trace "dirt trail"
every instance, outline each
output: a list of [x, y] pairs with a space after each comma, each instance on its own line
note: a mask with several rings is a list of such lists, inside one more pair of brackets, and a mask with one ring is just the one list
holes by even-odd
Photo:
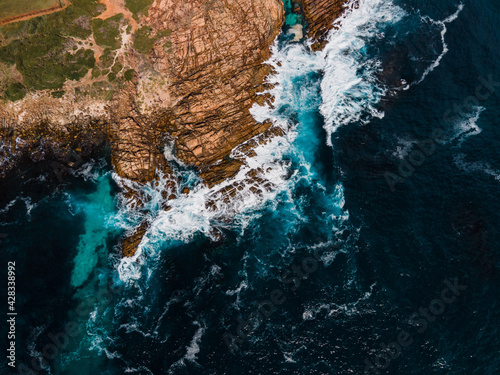
[[132, 28], [132, 32], [134, 32], [138, 29], [138, 25], [136, 21], [133, 17], [133, 14], [126, 8], [123, 0], [100, 0], [100, 3], [106, 5], [106, 11], [97, 17], [101, 19], [106, 19], [120, 13], [124, 14], [124, 16], [130, 23]]
[[16, 22], [28, 20], [33, 18], [58, 12], [68, 7], [70, 4], [69, 0], [64, 0], [64, 6], [59, 6], [46, 9], [32, 12], [23, 14], [13, 17], [5, 18], [0, 21], [0, 26]]

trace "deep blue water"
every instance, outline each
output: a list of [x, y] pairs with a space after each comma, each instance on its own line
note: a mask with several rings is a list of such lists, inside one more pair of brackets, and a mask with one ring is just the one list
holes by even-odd
[[[254, 108], [256, 119], [269, 118], [288, 130], [288, 135], [260, 148], [252, 166], [262, 166], [275, 188], [261, 198], [246, 191], [239, 197], [241, 204], [221, 206], [215, 213], [203, 209], [205, 201], [216, 192], [199, 186], [193, 172], [177, 164], [176, 171], [193, 190], [188, 197], [178, 199], [169, 213], [158, 210], [161, 191], [151, 186], [142, 188], [149, 202], [142, 211], [126, 205], [118, 196], [120, 180], [114, 177], [106, 158], [90, 163], [60, 184], [46, 165], [39, 165], [1, 182], [0, 223], [3, 279], [7, 280], [7, 261], [16, 261], [17, 369], [36, 367], [39, 357], [49, 358], [38, 374], [467, 374], [500, 374], [499, 242], [500, 132], [497, 121], [500, 115], [500, 3], [496, 1], [361, 0], [359, 8], [350, 11], [322, 53], [311, 54], [302, 42], [293, 42], [289, 27], [303, 19], [289, 15], [282, 35], [273, 50], [275, 108]], [[119, 238], [145, 218], [152, 224], [135, 260], [120, 260]], [[214, 230], [222, 234], [222, 240], [213, 241]], [[10, 370], [2, 360], [2, 374]], [[7, 334], [2, 324], [2, 343]]]

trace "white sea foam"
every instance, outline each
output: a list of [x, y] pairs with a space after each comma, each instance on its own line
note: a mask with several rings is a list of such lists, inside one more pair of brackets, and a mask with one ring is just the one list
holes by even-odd
[[325, 303], [321, 302], [315, 305], [316, 306], [307, 307], [304, 311], [302, 316], [303, 320], [314, 320], [319, 313], [324, 310], [326, 311], [328, 317], [336, 317], [340, 316], [344, 317], [348, 317], [356, 315], [360, 315], [372, 312], [364, 306], [360, 310], [358, 307], [359, 304], [368, 300], [371, 298], [376, 283], [371, 285], [369, 290], [364, 292], [358, 299], [352, 302], [348, 302], [341, 304], [326, 302]]
[[198, 326], [198, 328], [193, 337], [189, 345], [190, 346], [186, 346], [186, 353], [183, 358], [182, 358], [176, 362], [169, 368], [168, 373], [172, 374], [176, 373], [176, 370], [185, 366], [186, 360], [198, 366], [200, 365], [196, 362], [197, 356], [201, 348], [199, 347], [201, 340], [206, 328], [203, 324], [198, 322], [197, 320], [192, 323]]
[[194, 361], [198, 358], [195, 356], [199, 353], [200, 349], [199, 345], [203, 334], [205, 330], [205, 329], [200, 323], [196, 322], [193, 322], [199, 327], [192, 339], [191, 343], [190, 344], [187, 348], [186, 347], [187, 351], [185, 358], [190, 361]]
[[403, 159], [411, 152], [414, 146], [414, 145], [418, 143], [418, 141], [414, 139], [403, 138], [399, 138], [398, 141], [398, 145], [392, 155], [402, 160]]
[[[302, 44], [290, 44], [282, 48], [277, 41], [272, 48], [272, 56], [268, 62], [275, 71], [267, 81], [276, 86], [267, 92], [275, 98], [272, 105], [254, 105], [250, 112], [259, 123], [270, 119], [274, 126], [283, 129], [285, 135], [272, 137], [254, 148], [255, 155], [247, 157], [236, 148], [230, 156], [245, 162], [236, 176], [212, 188], [207, 187], [194, 181], [188, 194], [181, 194], [183, 183], [178, 185], [175, 199], [168, 202], [169, 210], [162, 210], [160, 205], [162, 201], [161, 186], [140, 187], [123, 180], [119, 182], [140, 191], [144, 198], [143, 203], [149, 206], [146, 214], [138, 213], [132, 202], [128, 202], [125, 212], [134, 216], [136, 222], [148, 220], [149, 228], [133, 257], [121, 259], [118, 266], [120, 279], [124, 281], [138, 280], [142, 275], [142, 270], [145, 260], [159, 257], [161, 248], [168, 247], [168, 243], [189, 242], [197, 232], [214, 239], [218, 239], [218, 228], [231, 228], [243, 231], [259, 214], [259, 210], [267, 204], [277, 205], [276, 197], [281, 193], [283, 198], [289, 197], [290, 208], [299, 218], [301, 214], [297, 207], [302, 202], [293, 202], [292, 192], [296, 183], [303, 178], [312, 183], [315, 173], [312, 157], [314, 152], [308, 154], [294, 143], [298, 136], [298, 124], [293, 119], [293, 115], [306, 113], [319, 107], [325, 116], [327, 133], [331, 134], [337, 126], [361, 118], [363, 111], [371, 116], [380, 115], [373, 106], [384, 92], [374, 85], [374, 75], [379, 62], [363, 59], [356, 49], [362, 48], [363, 38], [380, 36], [381, 32], [377, 27], [380, 23], [391, 24], [402, 17], [404, 11], [393, 5], [377, 0], [364, 0], [358, 9], [351, 9], [341, 22], [341, 28], [331, 34], [329, 43], [324, 51], [315, 53]], [[246, 174], [251, 171], [257, 171], [258, 182], [251, 182]], [[302, 171], [290, 171], [290, 158], [294, 159]], [[309, 75], [323, 72], [324, 76], [322, 81], [311, 79]], [[177, 163], [170, 147], [166, 147], [165, 153], [168, 158]], [[345, 219], [340, 209], [331, 220]], [[229, 189], [238, 185], [229, 198], [224, 189]], [[342, 198], [342, 190], [337, 190], [332, 199]], [[186, 177], [181, 170], [173, 170], [181, 177]], [[366, 71], [359, 75], [361, 68]]]
[[406, 14], [403, 9], [386, 0], [360, 0], [358, 8], [352, 5], [356, 2], [351, 2], [349, 7], [344, 16], [337, 21], [335, 27], [328, 36], [328, 43], [322, 52], [318, 53], [318, 58], [324, 62], [324, 77], [321, 84], [321, 90], [323, 101], [320, 110], [325, 119], [325, 129], [327, 133], [327, 144], [331, 146], [331, 136], [340, 126], [352, 123], [366, 123], [374, 117], [383, 117], [383, 113], [376, 107], [385, 93], [385, 89], [377, 82], [376, 73], [381, 69], [381, 62], [376, 58], [371, 58], [366, 53], [367, 41], [383, 38], [385, 27], [400, 21]]
[[0, 213], [5, 214], [3, 213], [7, 213], [10, 209], [12, 207], [13, 207], [18, 200], [20, 198], [16, 198], [12, 200], [4, 207], [5, 208], [0, 209]]
[[470, 115], [455, 122], [454, 133], [451, 138], [452, 141], [458, 141], [459, 146], [468, 138], [479, 134], [483, 131], [477, 124], [482, 112], [485, 110], [485, 107], [478, 107], [480, 106], [474, 108], [473, 112]]
[[454, 157], [454, 164], [460, 169], [468, 173], [479, 173], [477, 172], [483, 173], [492, 177], [497, 181], [500, 181], [500, 170], [496, 169], [486, 162], [466, 162], [464, 154], [459, 154]]
[[457, 19], [459, 15], [462, 11], [465, 5], [460, 4], [456, 12], [445, 19], [441, 21], [437, 21], [432, 19], [428, 17], [423, 17], [423, 21], [427, 21], [441, 28], [441, 38], [443, 46], [443, 50], [441, 54], [437, 58], [425, 71], [420, 80], [415, 83], [417, 85], [424, 81], [427, 76], [439, 66], [443, 58], [449, 51], [448, 45], [447, 45], [445, 40], [445, 36], [448, 30], [446, 25], [451, 23]]
[[[282, 139], [273, 139], [269, 144], [260, 146], [255, 149], [257, 156], [249, 159], [246, 164], [236, 176], [213, 188], [209, 188], [200, 184], [194, 187], [187, 195], [179, 194], [176, 199], [169, 201], [170, 210], [166, 211], [161, 211], [154, 217], [149, 218], [150, 228], [140, 245], [134, 257], [122, 259], [118, 269], [122, 280], [138, 279], [142, 275], [140, 269], [144, 261], [144, 256], [149, 257], [158, 255], [158, 249], [161, 244], [170, 241], [189, 242], [196, 233], [202, 233], [212, 239], [217, 240], [217, 231], [213, 229], [231, 226], [234, 218], [244, 226], [248, 221], [249, 217], [245, 217], [245, 213], [255, 210], [266, 201], [275, 197], [278, 191], [286, 185], [286, 166], [279, 162], [283, 146]], [[261, 168], [260, 177], [275, 188], [270, 191], [264, 190], [256, 183], [249, 183], [246, 179], [246, 172], [256, 168]], [[219, 190], [241, 181], [242, 190], [238, 190], [230, 200], [226, 202], [225, 195]]]
[[144, 366], [139, 366], [141, 367], [132, 367], [126, 368], [124, 372], [127, 374], [127, 373], [140, 374], [149, 374], [154, 375], [153, 373], [148, 367]]
[[[380, 0], [362, 0], [358, 2], [352, 1], [343, 17], [336, 21], [335, 28], [328, 34], [328, 43], [324, 50], [317, 54], [317, 58], [324, 62], [323, 70], [324, 76], [321, 85], [323, 103], [320, 108], [321, 112], [325, 119], [325, 129], [327, 133], [327, 144], [331, 146], [331, 135], [341, 126], [353, 123], [366, 124], [374, 118], [382, 118], [385, 114], [378, 106], [381, 100], [387, 93], [387, 89], [377, 80], [377, 73], [381, 71], [382, 66], [379, 56], [370, 57], [366, 51], [369, 43], [384, 38], [386, 27], [400, 22], [410, 15], [404, 10], [390, 1]], [[461, 3], [455, 13], [441, 21], [436, 21], [428, 17], [421, 17], [422, 21], [434, 25], [440, 29], [443, 51], [424, 72], [419, 80], [411, 84], [415, 85], [424, 81], [426, 77], [440, 65], [441, 61], [449, 50], [445, 40], [447, 25], [457, 19], [464, 7]], [[407, 85], [405, 90], [411, 86]]]

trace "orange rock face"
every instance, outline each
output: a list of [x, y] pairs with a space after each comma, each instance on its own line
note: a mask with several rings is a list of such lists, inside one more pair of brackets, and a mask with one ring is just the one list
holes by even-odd
[[324, 45], [326, 36], [328, 32], [333, 26], [334, 21], [343, 13], [346, 0], [302, 0], [304, 12], [307, 20], [309, 24], [308, 37], [313, 39], [315, 42], [312, 46], [314, 50], [322, 49]]
[[[168, 48], [164, 48], [167, 40], [157, 40], [149, 58], [152, 69], [163, 77], [166, 83], [161, 90], [168, 101], [154, 111], [159, 116], [146, 118], [135, 106], [136, 91], [132, 86], [123, 91], [112, 106], [113, 129], [112, 136], [112, 159], [117, 173], [122, 177], [142, 183], [154, 180], [156, 171], [160, 170], [167, 175], [171, 173], [162, 153], [162, 136], [174, 140], [176, 155], [183, 162], [198, 168], [206, 185], [213, 186], [235, 175], [243, 163], [228, 157], [234, 148], [269, 129], [271, 124], [256, 123], [249, 110], [259, 99], [257, 94], [266, 88], [263, 83], [270, 70], [263, 62], [269, 58], [271, 45], [280, 31], [284, 18], [284, 7], [281, 0], [214, 1], [196, 0], [160, 0], [155, 2], [149, 10], [149, 15], [143, 22], [157, 33], [170, 29]], [[144, 223], [137, 231], [123, 242], [123, 256], [132, 256], [147, 228]], [[128, 197], [134, 197], [134, 191], [126, 191]], [[189, 189], [184, 189], [183, 194], [189, 193]]]
[[[171, 30], [172, 52], [167, 52], [160, 42], [156, 44], [151, 57], [155, 70], [168, 77], [174, 128], [172, 132], [178, 157], [185, 163], [197, 166], [209, 185], [213, 185], [238, 172], [238, 164], [226, 158], [235, 147], [268, 129], [270, 124], [258, 124], [248, 111], [257, 100], [256, 94], [264, 88], [262, 83], [270, 68], [262, 63], [269, 58], [270, 47], [279, 32], [284, 19], [284, 8], [281, 0], [228, 0], [223, 2], [199, 0], [159, 0], [150, 9], [146, 23], [157, 30]], [[211, 173], [212, 168], [216, 168], [218, 173]]]
[[[186, 164], [197, 167], [204, 182], [211, 187], [237, 174], [245, 160], [230, 157], [232, 151], [238, 148], [238, 155], [251, 155], [254, 147], [278, 134], [282, 130], [271, 127], [271, 123], [257, 123], [250, 113], [250, 108], [255, 104], [273, 100], [267, 95], [257, 95], [269, 87], [263, 83], [271, 68], [263, 62], [270, 57], [270, 48], [279, 33], [284, 20], [284, 6], [282, 0], [156, 0], [150, 8], [148, 17], [141, 17], [137, 25], [132, 21], [132, 33], [142, 26], [147, 26], [155, 37], [154, 46], [149, 55], [139, 54], [133, 47], [133, 35], [122, 29], [124, 40], [120, 49], [122, 62], [136, 71], [134, 79], [124, 85], [111, 101], [101, 105], [95, 105], [103, 120], [109, 123], [107, 134], [111, 147], [113, 164], [118, 175], [134, 182], [143, 183], [154, 181], [159, 170], [170, 184], [164, 192], [166, 209], [168, 200], [175, 198], [177, 183], [163, 154], [165, 139], [173, 144], [176, 157]], [[309, 22], [309, 36], [320, 42], [342, 11], [343, 0], [302, 0], [304, 12]], [[125, 256], [133, 255], [147, 229], [147, 223], [143, 224], [123, 242], [123, 252]], [[273, 188], [258, 176], [258, 171], [253, 170], [245, 174], [249, 184], [258, 181], [256, 189], [268, 190]], [[225, 186], [225, 191], [220, 191], [222, 199], [231, 199], [235, 192], [244, 187], [236, 185]], [[138, 198], [137, 193], [124, 185], [126, 198]], [[123, 6], [120, 1], [102, 1], [107, 4]], [[108, 13], [118, 12], [120, 8], [110, 6]], [[51, 107], [56, 112], [57, 104]]]

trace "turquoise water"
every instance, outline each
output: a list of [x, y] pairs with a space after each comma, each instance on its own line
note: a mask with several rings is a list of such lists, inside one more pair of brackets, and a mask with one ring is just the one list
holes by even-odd
[[292, 12], [292, 1], [290, 0], [284, 0], [283, 2], [285, 6], [285, 10], [286, 14], [285, 19], [285, 25], [288, 26], [292, 26], [297, 24], [301, 24], [304, 22], [303, 17], [301, 14]]
[[76, 288], [81, 287], [88, 279], [90, 275], [94, 270], [98, 262], [100, 256], [106, 259], [109, 253], [106, 244], [107, 238], [114, 233], [118, 232], [112, 222], [112, 216], [117, 209], [115, 200], [110, 183], [110, 177], [108, 173], [96, 179], [96, 191], [90, 194], [79, 197], [71, 197], [77, 202], [71, 202], [72, 209], [83, 212], [85, 216], [84, 223], [84, 227], [85, 233], [81, 235], [77, 247], [77, 254], [74, 259], [74, 266], [71, 278], [71, 285]]

